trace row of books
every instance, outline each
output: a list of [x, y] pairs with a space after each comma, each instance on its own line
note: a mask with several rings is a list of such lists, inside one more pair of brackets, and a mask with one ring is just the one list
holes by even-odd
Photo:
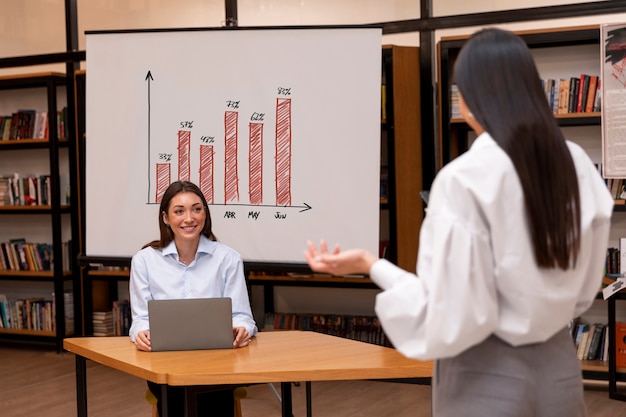
[[17, 173], [10, 175], [0, 175], [0, 206], [16, 205], [17, 206], [44, 205], [50, 205], [51, 185], [50, 175], [41, 175], [37, 176], [33, 175], [22, 176]]
[[626, 237], [620, 237], [618, 240], [618, 247], [609, 247], [607, 250], [606, 275], [610, 276], [619, 277], [623, 277], [624, 273], [626, 269], [626, 264], [622, 265], [621, 259], [626, 258]]
[[[42, 139], [49, 139], [49, 113], [46, 111], [39, 112], [31, 109], [26, 109], [17, 111], [9, 115], [0, 116], [0, 140]], [[57, 137], [66, 137], [67, 113], [67, 106], [61, 110], [57, 112]]]
[[608, 188], [612, 195], [615, 200], [626, 200], [626, 179], [615, 179], [609, 178], [611, 179], [605, 179]]
[[[19, 238], [0, 243], [0, 270], [11, 271], [51, 271], [54, 267], [54, 257], [52, 245], [48, 243], [34, 243], [28, 242], [23, 238]], [[70, 257], [71, 251], [71, 241], [62, 242], [62, 253], [59, 259], [62, 263], [66, 271], [71, 269]]]
[[605, 275], [612, 276], [616, 276], [620, 274], [622, 266], [621, 259], [621, 253], [620, 248], [616, 248], [612, 247], [607, 249], [606, 252]]
[[391, 344], [385, 334], [377, 317], [373, 316], [360, 316], [328, 314], [272, 313], [266, 313], [265, 320], [264, 330], [270, 331], [275, 330], [300, 330], [313, 331], [360, 341], [390, 347]]
[[608, 361], [608, 325], [601, 323], [594, 323], [590, 324], [577, 319], [574, 323], [571, 328], [572, 335], [577, 351], [578, 360], [595, 360]]
[[[597, 112], [601, 111], [601, 83], [600, 79], [597, 75], [581, 74], [581, 77], [572, 77], [558, 80], [554, 79], [542, 79], [541, 82], [549, 104], [553, 114], [582, 113]], [[458, 86], [453, 84], [450, 89], [450, 94], [451, 118], [456, 119], [462, 118], [460, 111]]]
[[[8, 329], [21, 330], [47, 331], [54, 332], [56, 329], [56, 306], [54, 292], [51, 299], [47, 300], [42, 297], [23, 299], [8, 300], [5, 294], [0, 294], [0, 328]], [[65, 325], [66, 329], [73, 329], [74, 323], [74, 313], [73, 296], [71, 291], [65, 291], [64, 295]]]
[[558, 80], [552, 79], [543, 79], [542, 84], [549, 104], [554, 114], [580, 113], [599, 112], [601, 109], [601, 82], [598, 75], [581, 74], [580, 77], [572, 77]]

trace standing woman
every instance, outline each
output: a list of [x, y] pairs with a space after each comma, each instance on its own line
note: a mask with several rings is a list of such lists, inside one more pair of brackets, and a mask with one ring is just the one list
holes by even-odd
[[[130, 291], [132, 318], [130, 338], [139, 350], [151, 351], [148, 315], [148, 300], [226, 297], [232, 298], [233, 348], [247, 347], [257, 330], [251, 311], [241, 257], [236, 251], [218, 242], [212, 231], [212, 224], [208, 205], [199, 187], [188, 181], [178, 181], [171, 184], [164, 194], [160, 206], [158, 218], [160, 238], [145, 245], [132, 259], [130, 275]], [[222, 390], [198, 394], [198, 416], [232, 416], [234, 412], [233, 388], [228, 387]], [[168, 416], [183, 416], [184, 398], [182, 387], [168, 387]], [[161, 391], [159, 385], [148, 382], [150, 390], [159, 399]], [[163, 412], [158, 401], [159, 416]]]
[[376, 298], [376, 312], [395, 347], [408, 357], [425, 360], [437, 358], [433, 381], [433, 416], [573, 417], [585, 415], [582, 375], [567, 324], [590, 307], [600, 287], [614, 202], [592, 162], [580, 147], [565, 140], [548, 104], [532, 56], [522, 39], [508, 31], [485, 28], [472, 36], [460, 51], [454, 70], [460, 96], [461, 114], [478, 136], [468, 151], [445, 166], [438, 174], [431, 187], [428, 211], [421, 230], [416, 276], [361, 249], [329, 251], [324, 241], [319, 249], [311, 242], [305, 255], [312, 269], [338, 275], [365, 271], [383, 290]]

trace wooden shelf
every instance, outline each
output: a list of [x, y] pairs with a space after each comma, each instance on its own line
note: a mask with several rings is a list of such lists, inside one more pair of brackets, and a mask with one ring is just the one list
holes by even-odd
[[[598, 372], [608, 372], [609, 368], [608, 367], [608, 361], [590, 360], [581, 360], [581, 368], [583, 371]], [[626, 368], [616, 368], [617, 373], [626, 373]]]
[[[52, 331], [40, 331], [36, 330], [16, 329], [12, 329], [0, 328], [0, 334], [14, 335], [29, 336], [56, 337], [56, 332]], [[70, 337], [74, 333], [70, 331], [66, 331], [65, 335]]]
[[[0, 205], [0, 214], [3, 213], [10, 214], [8, 213], [19, 214], [48, 214], [52, 212], [52, 207], [49, 205]], [[70, 212], [70, 205], [61, 205], [60, 208], [61, 212]]]
[[36, 73], [15, 74], [0, 76], [0, 81], [26, 80], [41, 79], [45, 79], [51, 77], [65, 78], [65, 74], [57, 72], [40, 72]]
[[[18, 280], [23, 279], [46, 280], [53, 280], [55, 279], [53, 271], [27, 271], [5, 270], [0, 270], [0, 279], [13, 279]], [[72, 278], [73, 275], [71, 271], [64, 271], [62, 275], [66, 278]]]
[[122, 279], [129, 279], [130, 275], [130, 270], [88, 270], [88, 274], [95, 279], [105, 278]]
[[337, 286], [348, 285], [368, 287], [375, 286], [372, 280], [366, 277], [355, 277], [351, 276], [347, 277], [338, 277], [327, 275], [320, 275], [315, 274], [311, 275], [289, 275], [285, 276], [265, 275], [249, 275], [247, 279], [251, 284], [258, 283], [272, 283], [276, 285], [287, 284], [296, 284], [300, 283], [305, 284], [327, 284], [327, 286]]
[[[0, 150], [3, 151], [7, 150], [38, 149], [49, 149], [51, 144], [50, 139], [12, 139], [10, 140], [0, 140]], [[60, 148], [64, 148], [69, 146], [69, 141], [65, 138], [61, 138], [56, 142]]]

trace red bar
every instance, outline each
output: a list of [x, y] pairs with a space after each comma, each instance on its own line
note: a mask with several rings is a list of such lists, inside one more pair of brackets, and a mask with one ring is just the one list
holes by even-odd
[[170, 184], [171, 180], [171, 163], [156, 163], [156, 197], [155, 199], [156, 203], [160, 203], [162, 199], [164, 193]]
[[214, 204], [214, 147], [211, 145], [200, 145], [200, 158], [199, 181], [199, 186], [206, 199], [208, 204]]
[[181, 181], [190, 181], [190, 141], [191, 131], [182, 131], [182, 130], [178, 132], [178, 179]]
[[251, 204], [259, 205], [263, 203], [263, 188], [262, 184], [263, 180], [263, 123], [250, 123], [249, 128], [249, 198]]
[[225, 203], [236, 201], [239, 201], [238, 176], [238, 162], [237, 158], [238, 144], [238, 112], [230, 111], [226, 111], [224, 120], [225, 124], [225, 168], [224, 185]]
[[287, 206], [291, 205], [291, 159], [292, 155], [291, 144], [292, 137], [291, 114], [291, 99], [277, 98], [276, 105], [276, 157], [275, 161], [276, 175], [276, 206]]

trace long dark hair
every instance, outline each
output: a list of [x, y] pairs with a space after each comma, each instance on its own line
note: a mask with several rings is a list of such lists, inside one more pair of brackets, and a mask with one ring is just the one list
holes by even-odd
[[554, 117], [541, 85], [540, 77], [529, 49], [519, 36], [504, 30], [489, 28], [475, 33], [462, 48], [454, 66], [454, 77], [460, 93], [473, 117], [510, 157], [519, 177], [524, 195], [525, 205], [536, 261], [540, 267], [566, 269], [575, 264], [580, 248], [580, 195], [575, 166], [562, 133]]
[[149, 246], [158, 249], [166, 247], [174, 238], [171, 228], [163, 221], [163, 214], [168, 212], [173, 197], [182, 192], [191, 192], [197, 195], [201, 199], [205, 212], [205, 224], [201, 233], [211, 240], [218, 240], [212, 231], [212, 223], [210, 213], [206, 199], [198, 186], [191, 182], [187, 181], [176, 181], [171, 183], [163, 195], [160, 205], [158, 216], [158, 221], [160, 233], [160, 239], [153, 241], [143, 246], [144, 248]]

